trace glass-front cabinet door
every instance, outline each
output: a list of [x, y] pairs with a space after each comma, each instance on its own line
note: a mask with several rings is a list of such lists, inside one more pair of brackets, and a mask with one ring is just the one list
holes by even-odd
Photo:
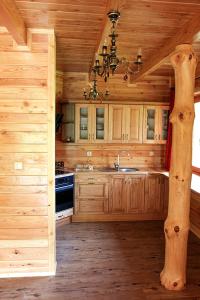
[[158, 138], [160, 143], [165, 143], [167, 139], [168, 130], [169, 116], [169, 108], [165, 106], [164, 106], [160, 108], [160, 118], [159, 122], [160, 126], [160, 130]]
[[61, 106], [61, 110], [63, 115], [62, 126], [61, 136], [61, 140], [66, 143], [74, 143], [75, 141], [75, 104], [73, 103], [62, 103]]
[[76, 125], [76, 142], [87, 143], [91, 140], [90, 126], [91, 122], [90, 120], [91, 116], [90, 111], [90, 106], [87, 104], [76, 104], [76, 116], [77, 120]]
[[93, 119], [93, 123], [91, 127], [93, 128], [92, 137], [92, 141], [95, 142], [103, 142], [107, 140], [108, 114], [108, 105], [98, 104], [100, 105], [93, 105], [93, 108], [92, 113], [94, 118]]
[[76, 138], [76, 142], [79, 143], [90, 143], [105, 142], [107, 139], [107, 135], [108, 109], [108, 105], [100, 104], [76, 104]]
[[162, 144], [166, 143], [168, 130], [169, 114], [169, 107], [167, 106], [145, 106], [144, 109], [144, 116], [143, 137], [143, 142], [146, 143], [151, 143]]
[[157, 126], [158, 122], [157, 123], [158, 116], [158, 112], [157, 108], [153, 107], [145, 107], [144, 112], [144, 118], [143, 137], [143, 141], [147, 143], [156, 143], [158, 138], [157, 130]]

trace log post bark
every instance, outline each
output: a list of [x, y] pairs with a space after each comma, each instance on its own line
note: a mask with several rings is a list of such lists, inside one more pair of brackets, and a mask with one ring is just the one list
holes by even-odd
[[163, 270], [160, 275], [162, 285], [169, 290], [179, 290], [183, 289], [186, 283], [187, 244], [190, 223], [189, 219], [190, 207], [190, 192], [192, 169], [192, 134], [194, 118], [194, 89], [195, 73], [197, 62], [196, 56], [194, 54], [191, 45], [184, 44], [177, 46], [175, 51], [171, 58], [171, 62], [174, 68], [175, 74], [175, 101], [174, 108], [170, 116], [170, 121], [172, 124], [172, 156], [169, 177], [169, 198], [168, 215], [164, 225], [165, 241], [165, 262]]

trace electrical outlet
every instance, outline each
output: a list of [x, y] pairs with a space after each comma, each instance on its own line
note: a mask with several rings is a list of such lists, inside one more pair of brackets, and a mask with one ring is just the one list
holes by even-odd
[[17, 170], [22, 170], [23, 168], [23, 163], [21, 162], [15, 162], [14, 165], [14, 169]]
[[149, 154], [149, 156], [154, 156], [154, 151], [150, 151]]
[[92, 151], [88, 151], [86, 152], [87, 156], [87, 157], [91, 157], [92, 155]]

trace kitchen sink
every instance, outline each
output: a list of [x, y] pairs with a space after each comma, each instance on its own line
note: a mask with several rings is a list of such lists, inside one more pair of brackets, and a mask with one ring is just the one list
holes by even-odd
[[139, 170], [140, 169], [134, 168], [119, 168], [119, 171], [122, 172], [135, 172]]
[[103, 168], [98, 169], [99, 171], [106, 172], [117, 172], [115, 171], [124, 172], [135, 172], [140, 170], [136, 168], [132, 168], [126, 167], [128, 168], [124, 167], [118, 169], [120, 170], [116, 170], [115, 168], [108, 167]]

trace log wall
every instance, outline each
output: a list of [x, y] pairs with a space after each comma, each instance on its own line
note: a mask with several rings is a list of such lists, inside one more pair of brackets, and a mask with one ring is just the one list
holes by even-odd
[[[103, 167], [107, 166], [112, 167], [117, 158], [118, 153], [120, 156], [120, 165], [125, 166], [141, 168], [148, 168], [159, 169], [164, 167], [165, 145], [137, 144], [131, 144], [127, 145], [123, 144], [101, 144], [74, 145], [70, 145], [62, 143], [57, 140], [56, 147], [56, 160], [62, 160], [65, 162], [65, 166], [71, 168], [75, 168], [77, 164], [91, 164], [97, 167]], [[92, 157], [87, 157], [87, 151], [92, 151]]]
[[[104, 92], [108, 89], [110, 94], [109, 101], [114, 101], [121, 102], [125, 101], [144, 102], [169, 102], [170, 97], [170, 93], [169, 78], [165, 77], [147, 76], [147, 80], [134, 84], [128, 85], [127, 81], [123, 80], [123, 74], [116, 74], [113, 76], [111, 76], [107, 84], [105, 84], [101, 77], [97, 77], [98, 81], [97, 83], [99, 91]], [[83, 101], [83, 88], [89, 88], [88, 79], [88, 74], [84, 73], [68, 72], [69, 73], [64, 73], [63, 98], [69, 101]]]
[[29, 30], [28, 35], [29, 47], [18, 47], [13, 41], [11, 37], [5, 30], [1, 30], [0, 35], [0, 162], [1, 166], [0, 171], [0, 277], [51, 274], [55, 273], [55, 236], [54, 215], [55, 207], [54, 190], [55, 128], [55, 55], [54, 32], [50, 30]]

